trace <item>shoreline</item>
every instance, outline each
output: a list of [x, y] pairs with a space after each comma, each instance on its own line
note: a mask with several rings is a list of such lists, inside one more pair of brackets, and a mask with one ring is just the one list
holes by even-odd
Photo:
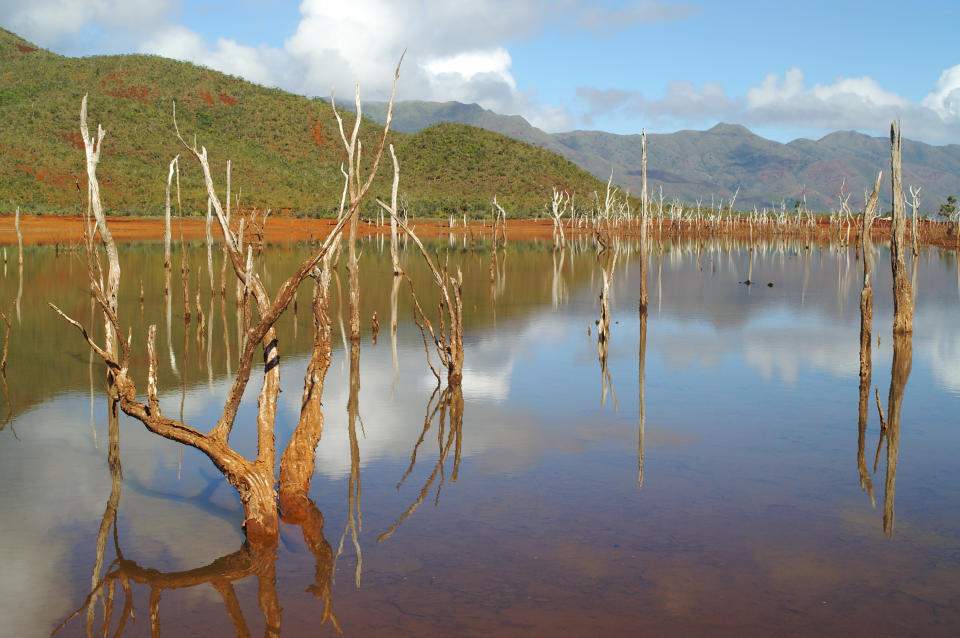
[[[651, 219], [647, 234], [650, 241], [671, 238], [688, 239], [724, 237], [746, 240], [776, 239], [780, 237], [822, 242], [838, 242], [852, 244], [859, 241], [859, 226], [855, 223], [848, 230], [832, 224], [824, 217], [811, 226], [790, 224], [784, 229], [750, 225], [746, 220], [724, 221], [720, 226], [684, 221], [676, 225], [670, 220]], [[54, 245], [68, 248], [82, 245], [83, 219], [80, 215], [23, 215], [19, 218], [24, 245]], [[267, 218], [262, 241], [269, 244], [322, 241], [337, 222], [333, 219], [278, 215]], [[164, 217], [110, 217], [108, 222], [114, 239], [119, 243], [163, 241]], [[486, 237], [492, 235], [493, 227], [488, 220], [473, 220], [465, 228], [459, 218], [451, 229], [447, 219], [431, 218], [413, 221], [410, 226], [420, 238], [454, 237]], [[507, 219], [506, 230], [508, 239], [553, 241], [553, 221], [549, 219], [527, 219]], [[956, 235], [947, 234], [947, 223], [920, 221], [919, 245], [960, 250]], [[195, 217], [182, 218], [172, 217], [171, 221], [172, 243], [178, 243], [182, 234], [184, 241], [204, 240], [206, 236], [206, 219]], [[18, 244], [13, 215], [0, 215], [0, 246], [15, 246]], [[358, 228], [358, 237], [377, 236], [390, 233], [389, 223], [382, 226], [363, 219]], [[873, 241], [888, 241], [890, 234], [890, 220], [874, 219]], [[620, 238], [639, 238], [639, 225], [633, 220], [613, 229]], [[564, 220], [564, 232], [568, 238], [594, 234], [591, 227], [570, 228], [568, 220]], [[211, 230], [216, 244], [220, 242], [220, 230], [215, 220]], [[253, 238], [247, 225], [247, 239]], [[913, 241], [908, 230], [908, 241]]]

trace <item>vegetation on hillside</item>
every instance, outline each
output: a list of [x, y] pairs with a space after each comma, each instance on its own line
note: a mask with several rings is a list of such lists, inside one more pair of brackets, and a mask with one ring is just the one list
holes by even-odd
[[[339, 133], [329, 102], [267, 88], [195, 65], [154, 56], [135, 55], [70, 58], [52, 54], [0, 28], [0, 201], [6, 209], [18, 204], [27, 212], [77, 212], [81, 202], [76, 186], [84, 171], [82, 144], [78, 130], [79, 100], [88, 92], [91, 123], [102, 123], [107, 132], [99, 173], [105, 206], [111, 213], [156, 214], [162, 212], [168, 160], [184, 150], [174, 135], [172, 115], [175, 100], [180, 130], [188, 140], [195, 134], [199, 144], [207, 147], [219, 187], [225, 188], [226, 161], [232, 160], [232, 195], [244, 207], [274, 208], [309, 214], [332, 214], [339, 204], [342, 185]], [[512, 215], [540, 212], [554, 185], [584, 193], [602, 189], [600, 182], [570, 162], [544, 150], [473, 127], [442, 125], [412, 135], [390, 132], [403, 171], [403, 195], [412, 214], [459, 214], [470, 211], [487, 211], [494, 193]], [[206, 198], [199, 171], [185, 163], [180, 179], [186, 214], [204, 212]], [[361, 140], [366, 149], [373, 149], [381, 127], [370, 121], [361, 126]], [[373, 186], [375, 195], [388, 198], [392, 171], [382, 170]], [[353, 114], [344, 112], [344, 125], [352, 126]], [[372, 197], [367, 212], [375, 211]]]

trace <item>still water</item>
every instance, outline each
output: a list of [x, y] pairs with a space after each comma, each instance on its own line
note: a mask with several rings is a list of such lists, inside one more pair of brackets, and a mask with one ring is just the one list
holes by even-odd
[[[152, 606], [165, 636], [260, 634], [279, 628], [287, 635], [428, 635], [956, 635], [960, 630], [960, 291], [955, 254], [925, 249], [917, 260], [912, 368], [903, 397], [899, 442], [892, 469], [881, 439], [875, 392], [887, 413], [892, 354], [889, 256], [885, 247], [876, 248], [872, 387], [862, 450], [858, 443], [860, 262], [853, 248], [774, 243], [756, 245], [654, 243], [649, 258], [649, 313], [643, 325], [637, 310], [641, 271], [636, 245], [621, 244], [612, 268], [610, 341], [605, 367], [597, 356], [603, 261], [585, 244], [555, 256], [547, 243], [511, 243], [492, 267], [489, 249], [454, 243], [449, 260], [463, 269], [466, 354], [461, 408], [436, 391], [404, 283], [399, 298], [396, 370], [391, 347], [389, 252], [377, 239], [364, 244], [361, 262], [361, 314], [365, 325], [360, 361], [360, 427], [348, 429], [349, 365], [340, 321], [346, 322], [346, 273], [331, 285], [334, 353], [323, 396], [325, 425], [317, 450], [309, 525], [283, 524], [276, 555], [258, 556], [244, 550], [239, 497], [204, 455], [148, 433], [138, 421], [120, 415], [119, 471], [111, 475], [103, 366], [92, 359], [80, 336], [46, 306], [51, 301], [89, 326], [91, 314], [83, 257], [35, 247], [25, 254], [22, 279], [13, 258], [0, 279], [0, 306], [12, 323], [6, 376], [10, 410], [0, 440], [0, 635], [47, 636], [78, 609], [57, 636], [101, 631], [105, 604], [81, 609], [103, 575], [112, 573], [111, 633], [124, 617], [123, 635], [150, 635]], [[211, 297], [205, 247], [189, 249], [191, 322], [186, 328], [177, 252], [167, 321], [160, 245], [122, 247], [121, 323], [132, 327], [140, 387], [146, 378], [146, 326], [158, 324], [161, 400], [166, 413], [206, 431], [221, 412], [238, 352], [236, 306], [229, 277], [225, 302]], [[284, 389], [277, 429], [278, 457], [297, 422], [304, 370], [311, 346], [308, 285], [278, 325]], [[258, 260], [267, 288], [273, 290], [310, 249], [270, 246]], [[256, 388], [248, 390], [231, 443], [249, 456], [254, 452]], [[427, 272], [412, 251], [403, 260], [428, 308], [435, 307]], [[199, 335], [195, 296], [198, 278], [205, 326]], [[381, 331], [373, 346], [370, 317], [376, 311]], [[214, 280], [219, 285], [221, 255], [214, 255]], [[114, 508], [115, 530], [103, 524]]]

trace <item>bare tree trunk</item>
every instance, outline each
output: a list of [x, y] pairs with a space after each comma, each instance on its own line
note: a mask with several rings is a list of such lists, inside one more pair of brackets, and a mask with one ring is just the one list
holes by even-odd
[[96, 170], [100, 157], [102, 141], [106, 133], [99, 124], [96, 139], [90, 136], [87, 124], [87, 96], [85, 95], [81, 103], [80, 127], [85, 149], [88, 184], [89, 209], [93, 214], [108, 256], [108, 273], [106, 289], [102, 291], [106, 307], [104, 320], [105, 326], [105, 345], [104, 350], [109, 356], [117, 357], [118, 351], [117, 340], [118, 336], [108, 315], [112, 313], [116, 317], [120, 272], [120, 268], [117, 250], [111, 232], [107, 226], [100, 196], [99, 185], [96, 175]]
[[860, 348], [858, 426], [858, 444], [857, 463], [861, 489], [869, 494], [872, 502], [874, 502], [873, 488], [865, 457], [865, 442], [872, 371], [872, 357], [871, 353], [873, 300], [871, 279], [872, 257], [873, 248], [871, 238], [873, 218], [876, 211], [882, 172], [877, 178], [873, 191], [864, 206], [860, 246], [863, 262], [863, 286], [860, 303]]
[[[399, 262], [398, 245], [398, 232], [396, 219], [399, 177], [400, 169], [392, 143], [389, 148], [393, 162], [394, 172], [394, 176], [391, 193], [391, 210], [395, 213], [390, 215], [390, 222], [391, 228], [390, 243], [391, 259], [393, 268], [394, 276], [398, 277], [402, 272]], [[395, 319], [392, 323], [392, 332], [396, 331]]]
[[178, 163], [179, 154], [169, 162], [168, 177], [165, 192], [165, 204], [164, 247], [164, 268], [169, 271], [172, 265], [171, 262], [171, 187], [175, 168]]
[[647, 248], [646, 250], [648, 210], [646, 140], [645, 130], [642, 130], [641, 139], [641, 210], [640, 249], [641, 287], [639, 304], [641, 313], [645, 314], [648, 306], [647, 271]]
[[865, 204], [863, 216], [860, 248], [863, 259], [863, 284], [860, 303], [861, 324], [860, 329], [860, 371], [861, 385], [866, 377], [867, 392], [870, 385], [872, 317], [873, 309], [873, 298], [871, 278], [873, 245], [871, 240], [873, 220], [878, 204], [879, 188], [882, 177], [882, 171], [878, 176], [872, 193]]
[[20, 214], [20, 207], [17, 205], [15, 215], [15, 229], [17, 237], [18, 243], [18, 264], [22, 269], [23, 262], [22, 235], [19, 222]]
[[893, 214], [891, 233], [891, 264], [893, 280], [894, 317], [893, 330], [894, 334], [905, 334], [913, 332], [913, 302], [911, 286], [905, 263], [905, 229], [906, 225], [901, 173], [901, 134], [899, 122], [891, 124], [891, 135], [892, 198]]
[[205, 225], [207, 252], [207, 260], [211, 299], [215, 291], [214, 272], [213, 259], [212, 255], [213, 249], [213, 241], [211, 229], [212, 217], [212, 203], [208, 196], [207, 205], [207, 212]]
[[359, 222], [359, 209], [352, 209], [349, 214], [350, 220], [350, 226], [348, 240], [348, 260], [347, 264], [348, 280], [348, 303], [350, 315], [349, 319], [350, 337], [351, 342], [359, 342], [360, 338], [359, 292], [359, 269], [356, 243], [357, 239], [357, 226]]

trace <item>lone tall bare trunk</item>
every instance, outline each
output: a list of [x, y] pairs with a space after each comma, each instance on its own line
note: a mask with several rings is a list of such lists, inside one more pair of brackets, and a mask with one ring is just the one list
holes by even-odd
[[647, 187], [647, 169], [646, 140], [645, 130], [642, 130], [641, 139], [641, 206], [640, 251], [641, 285], [639, 305], [641, 313], [646, 313], [648, 304], [647, 273], [647, 226], [649, 210]]
[[891, 264], [893, 279], [894, 320], [893, 329], [894, 334], [905, 334], [913, 332], [913, 295], [905, 260], [905, 233], [906, 223], [901, 171], [901, 134], [899, 121], [891, 125], [890, 137], [891, 141], [892, 194], [893, 215], [891, 233]]

